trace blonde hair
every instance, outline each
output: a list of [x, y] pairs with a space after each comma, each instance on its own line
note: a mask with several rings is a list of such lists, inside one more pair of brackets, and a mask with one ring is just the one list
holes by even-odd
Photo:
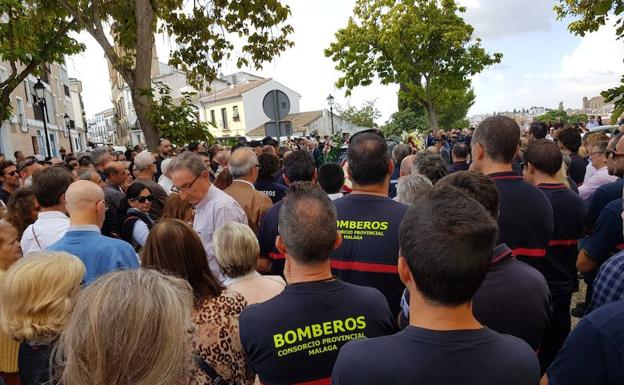
[[85, 273], [85, 268], [82, 262], [76, 257], [64, 252], [45, 252], [32, 253], [20, 259], [9, 268], [0, 283], [0, 324], [3, 330], [17, 339], [45, 343], [55, 339], [65, 326], [74, 303], [74, 297], [80, 287], [80, 283]]
[[258, 255], [260, 251], [258, 241], [253, 231], [246, 225], [234, 222], [226, 222], [223, 226], [216, 230], [213, 235], [213, 244], [217, 261], [220, 266], [223, 273], [231, 278], [239, 277], [247, 274], [251, 272], [255, 269]]
[[60, 337], [54, 357], [57, 368], [57, 381], [65, 385], [168, 385], [185, 382], [185, 377], [192, 364], [191, 340], [194, 329], [191, 318], [193, 299], [190, 286], [186, 281], [162, 274], [154, 270], [133, 269], [110, 273], [101, 277], [81, 292], [67, 327]]

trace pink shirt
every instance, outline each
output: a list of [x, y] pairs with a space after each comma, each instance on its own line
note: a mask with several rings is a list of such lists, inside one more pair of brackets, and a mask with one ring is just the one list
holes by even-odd
[[579, 193], [580, 197], [584, 200], [590, 200], [596, 190], [602, 185], [616, 181], [618, 177], [611, 175], [609, 175], [607, 167], [605, 166], [594, 172], [591, 176], [583, 185], [579, 187]]

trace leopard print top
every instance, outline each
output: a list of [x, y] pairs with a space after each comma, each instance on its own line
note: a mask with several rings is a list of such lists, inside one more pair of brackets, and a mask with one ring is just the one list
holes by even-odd
[[[226, 289], [220, 296], [204, 300], [200, 307], [195, 309], [193, 313], [193, 321], [197, 327], [193, 340], [193, 348], [205, 361], [211, 365], [216, 372], [232, 385], [253, 385], [254, 377], [247, 364], [239, 336], [239, 315], [247, 305], [246, 301], [241, 294]], [[198, 367], [194, 367], [191, 374], [190, 385], [212, 385], [211, 379]]]

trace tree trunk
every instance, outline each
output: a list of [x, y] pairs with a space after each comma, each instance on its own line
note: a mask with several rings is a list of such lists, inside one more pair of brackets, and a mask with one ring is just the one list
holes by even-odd
[[431, 131], [432, 130], [437, 130], [439, 129], [438, 124], [438, 120], [436, 112], [435, 107], [432, 102], [428, 102], [426, 105], [428, 118]]
[[149, 0], [135, 0], [135, 7], [137, 26], [137, 39], [136, 60], [134, 74], [134, 85], [130, 87], [135, 108], [139, 124], [145, 136], [147, 146], [150, 151], [156, 151], [158, 146], [159, 138], [159, 133], [152, 123], [149, 116], [151, 105], [152, 97], [145, 93], [151, 90], [151, 69], [154, 40], [154, 34], [153, 29], [155, 22], [154, 10]]

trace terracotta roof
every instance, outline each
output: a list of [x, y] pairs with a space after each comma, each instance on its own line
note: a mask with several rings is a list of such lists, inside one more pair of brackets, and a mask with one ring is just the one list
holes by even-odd
[[[305, 132], [308, 127], [308, 125], [315, 121], [323, 115], [323, 110], [316, 110], [318, 111], [313, 111], [297, 113], [290, 114], [283, 120], [292, 122], [292, 127], [293, 133], [300, 133]], [[245, 135], [255, 137], [261, 137], [265, 136], [264, 122], [263, 124], [250, 131]]]
[[202, 95], [201, 100], [207, 102], [222, 100], [230, 98], [239, 96], [246, 92], [263, 84], [271, 80], [270, 78], [265, 80], [250, 81], [246, 83], [229, 88], [225, 88], [217, 91]]

